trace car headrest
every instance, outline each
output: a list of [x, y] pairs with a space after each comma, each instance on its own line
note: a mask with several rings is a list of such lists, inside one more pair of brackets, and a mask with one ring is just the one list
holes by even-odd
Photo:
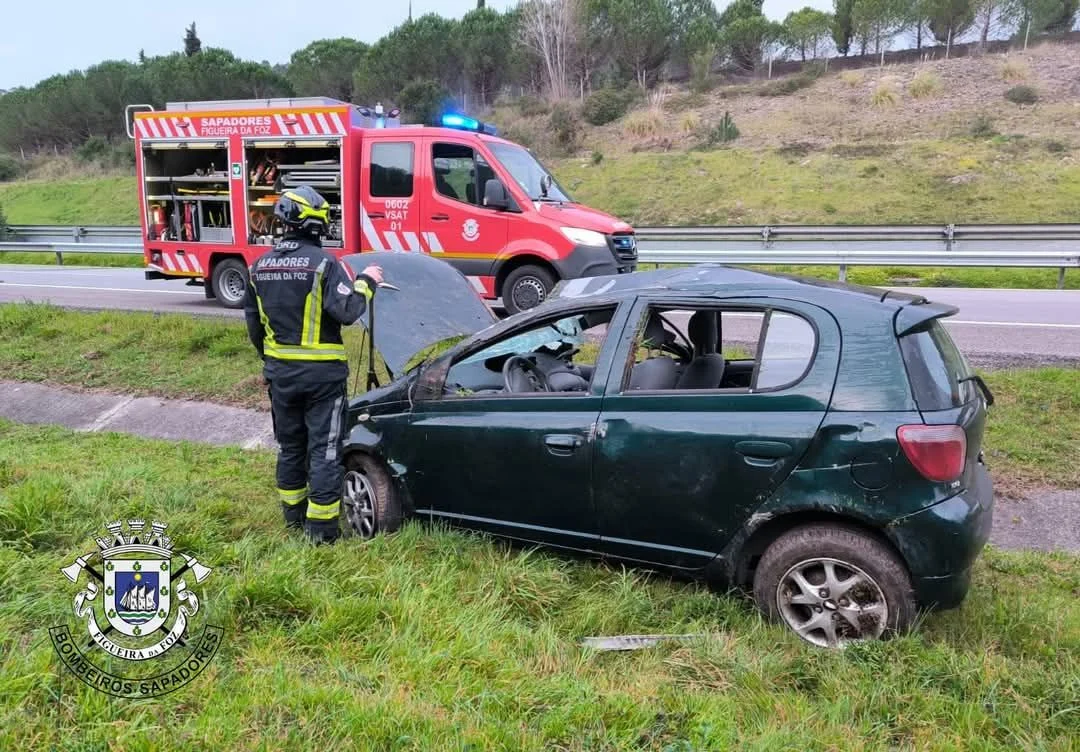
[[697, 355], [717, 353], [719, 343], [719, 336], [718, 313], [714, 311], [703, 311], [696, 311], [689, 320], [687, 328], [688, 337], [693, 344]]
[[675, 339], [674, 335], [665, 328], [662, 320], [657, 312], [651, 312], [647, 321], [644, 332], [644, 338], [650, 347], [657, 348], [667, 344], [671, 344]]

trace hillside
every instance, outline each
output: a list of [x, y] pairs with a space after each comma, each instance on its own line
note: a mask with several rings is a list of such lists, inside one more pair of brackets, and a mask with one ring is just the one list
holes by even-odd
[[[588, 126], [574, 111], [576, 137], [569, 151], [557, 142], [550, 108], [537, 102], [497, 106], [490, 117], [508, 135], [537, 150], [575, 198], [639, 224], [1070, 222], [1080, 215], [1080, 57], [1074, 45], [1047, 44], [1021, 53], [967, 57], [812, 76], [808, 74], [715, 89], [702, 95], [672, 86], [605, 126]], [[32, 168], [28, 178], [0, 185], [0, 201], [12, 223], [133, 223], [138, 220], [131, 177], [78, 166], [58, 170], [54, 161]], [[732, 142], [707, 146], [707, 136], [727, 111], [740, 132]], [[1004, 98], [1007, 91], [1019, 85], [1032, 87], [1038, 100], [1032, 105], [1016, 105]]]

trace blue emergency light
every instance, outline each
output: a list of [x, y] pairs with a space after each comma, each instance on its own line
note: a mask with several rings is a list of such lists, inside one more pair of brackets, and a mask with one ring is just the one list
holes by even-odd
[[460, 114], [454, 113], [447, 113], [442, 115], [441, 120], [442, 127], [471, 131], [493, 135], [497, 135], [497, 130], [494, 126]]

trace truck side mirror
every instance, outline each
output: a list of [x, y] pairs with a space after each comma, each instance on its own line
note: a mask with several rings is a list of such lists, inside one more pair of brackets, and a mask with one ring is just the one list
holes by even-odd
[[484, 199], [484, 205], [488, 208], [504, 211], [510, 209], [511, 198], [506, 188], [499, 179], [489, 179], [485, 182]]

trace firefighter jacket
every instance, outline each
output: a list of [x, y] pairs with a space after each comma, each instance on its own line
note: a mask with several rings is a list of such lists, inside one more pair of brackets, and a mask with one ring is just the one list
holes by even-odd
[[264, 376], [269, 381], [294, 379], [309, 382], [327, 382], [347, 379], [348, 364], [341, 328], [355, 322], [364, 312], [377, 286], [365, 274], [354, 279], [345, 264], [325, 251], [314, 237], [287, 234], [249, 268], [249, 283], [244, 302], [245, 315], [249, 337], [264, 361]]

